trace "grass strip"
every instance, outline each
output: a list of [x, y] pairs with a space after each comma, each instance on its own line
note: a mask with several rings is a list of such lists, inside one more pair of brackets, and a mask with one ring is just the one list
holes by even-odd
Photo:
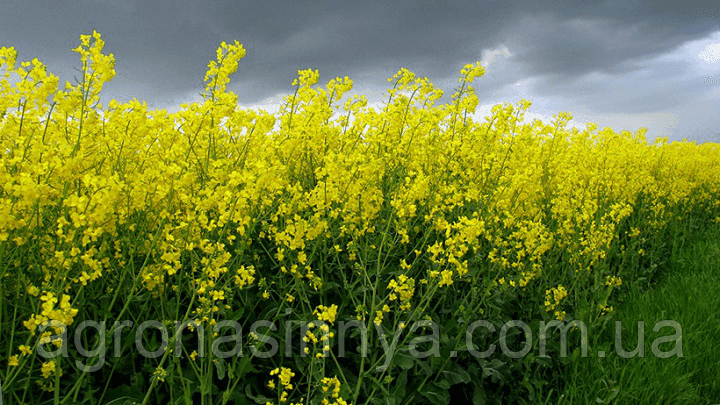
[[[615, 325], [611, 325], [591, 341], [589, 357], [577, 359], [568, 369], [564, 389], [557, 402], [563, 404], [594, 403], [613, 404], [720, 404], [720, 352], [716, 349], [720, 341], [720, 246], [720, 226], [712, 225], [698, 236], [687, 241], [687, 245], [671, 258], [667, 271], [663, 272], [656, 284], [648, 289], [632, 288], [627, 291], [617, 311], [615, 321], [620, 321], [622, 349], [627, 353], [636, 350], [641, 335], [645, 354], [641, 357], [638, 352], [632, 357], [620, 355], [615, 344], [618, 337]], [[657, 357], [651, 350], [656, 339], [669, 338], [679, 331], [681, 338], [657, 345], [658, 352], [668, 352], [682, 348], [682, 358], [679, 354], [666, 358]], [[680, 328], [664, 327], [657, 330], [652, 330], [660, 321], [676, 321]], [[599, 351], [606, 353], [605, 358], [598, 355]], [[642, 329], [638, 326], [640, 321], [644, 322]]]

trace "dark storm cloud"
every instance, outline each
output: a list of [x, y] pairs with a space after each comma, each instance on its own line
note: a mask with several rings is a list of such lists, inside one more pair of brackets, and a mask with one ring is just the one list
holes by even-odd
[[687, 62], [681, 61], [657, 61], [647, 66], [639, 65], [630, 72], [613, 77], [612, 73], [592, 73], [570, 80], [556, 81], [552, 80], [540, 82], [532, 89], [535, 93], [547, 96], [568, 97], [572, 94], [573, 103], [590, 107], [597, 113], [610, 113], [620, 111], [631, 114], [639, 114], [665, 110], [699, 97], [708, 89], [707, 80], [693, 73]]
[[720, 28], [720, 5], [716, 5], [711, 9], [706, 7], [709, 1], [659, 1], [615, 0], [594, 2], [568, 2], [565, 7], [557, 7], [551, 10], [538, 10], [538, 14], [526, 14], [521, 17], [520, 23], [505, 31], [510, 43], [518, 48], [518, 59], [529, 67], [528, 73], [534, 75], [549, 75], [573, 78], [594, 71], [613, 73], [622, 73], [633, 68], [628, 62], [645, 60], [673, 50], [685, 42], [703, 37]]
[[[115, 53], [117, 76], [104, 90], [121, 101], [134, 97], [164, 104], [200, 91], [206, 66], [221, 41], [240, 40], [248, 52], [230, 86], [245, 104], [256, 102], [278, 93], [289, 93], [298, 69], [319, 68], [322, 83], [334, 77], [347, 75], [366, 86], [386, 88], [387, 78], [404, 66], [437, 83], [453, 84], [461, 65], [481, 59], [483, 51], [507, 47], [512, 54], [512, 63], [497, 62], [476, 84], [478, 93], [489, 97], [508, 85], [524, 78], [542, 78], [535, 88], [593, 104], [594, 95], [624, 88], [629, 78], [620, 79], [602, 91], [603, 83], [592, 83], [592, 73], [617, 77], [643, 70], [644, 63], [720, 29], [720, 3], [693, 1], [608, 0], [602, 1], [391, 1], [367, 0], [360, 2], [328, 1], [227, 1], [81, 0], [72, 2], [5, 0], [0, 18], [0, 45], [17, 47], [22, 60], [38, 57], [64, 80], [71, 79], [80, 59], [69, 50], [77, 45], [79, 35], [97, 29], [106, 41], [105, 51]], [[655, 108], [651, 102], [640, 108], [638, 100], [653, 99], [651, 88], [644, 88], [634, 100], [623, 102], [638, 111]], [[573, 83], [597, 90], [581, 95], [574, 91]], [[659, 71], [657, 66], [651, 75], [678, 74]]]

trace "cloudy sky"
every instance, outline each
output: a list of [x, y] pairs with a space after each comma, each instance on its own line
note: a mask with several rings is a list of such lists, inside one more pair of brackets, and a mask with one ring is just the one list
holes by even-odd
[[405, 1], [397, 0], [329, 1], [291, 0], [237, 1], [79, 0], [67, 1], [4, 0], [0, 20], [0, 46], [15, 46], [21, 60], [39, 59], [62, 79], [72, 81], [81, 60], [70, 49], [77, 46], [79, 35], [99, 31], [106, 42], [105, 51], [115, 54], [117, 76], [104, 88], [104, 101], [115, 98], [124, 102], [135, 97], [155, 108], [177, 109], [180, 103], [199, 99], [204, 73], [220, 42], [239, 40], [248, 51], [230, 85], [244, 106], [276, 110], [283, 95], [292, 92], [291, 83], [300, 68], [319, 69], [322, 84], [337, 76], [349, 76], [355, 83], [355, 91], [379, 103], [388, 78], [403, 67], [428, 78], [448, 94], [452, 94], [461, 65], [479, 60], [486, 64], [486, 75], [474, 83], [481, 102], [480, 115], [484, 117], [494, 104], [527, 98], [534, 103], [527, 118], [547, 119], [560, 110], [572, 113], [578, 126], [590, 121], [619, 130], [648, 127], [648, 137], [667, 136], [673, 141], [685, 137], [696, 141], [720, 140], [720, 2], [715, 0], [495, 1]]

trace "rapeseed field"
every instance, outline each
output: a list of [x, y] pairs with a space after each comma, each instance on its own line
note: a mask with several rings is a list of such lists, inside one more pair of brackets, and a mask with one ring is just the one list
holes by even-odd
[[397, 404], [499, 401], [530, 402], [534, 393], [552, 383], [552, 372], [583, 353], [576, 347], [588, 340], [582, 327], [568, 327], [569, 350], [552, 340], [545, 347], [529, 337], [549, 323], [585, 325], [589, 333], [613, 321], [618, 293], [627, 286], [648, 283], [665, 259], [675, 231], [685, 223], [720, 222], [720, 150], [717, 144], [647, 140], [645, 131], [616, 131], [590, 124], [583, 131], [569, 127], [570, 113], [558, 113], [550, 123], [523, 120], [531, 102], [497, 105], [483, 122], [472, 118], [480, 102], [472, 86], [485, 72], [479, 62], [462, 67], [451, 102], [440, 104], [444, 91], [404, 68], [390, 79], [383, 109], [373, 109], [364, 96], [348, 96], [354, 83], [346, 76], [319, 85], [319, 71], [301, 70], [279, 114], [238, 108], [238, 97], [226, 87], [245, 52], [243, 45], [222, 43], [206, 71], [203, 101], [184, 105], [175, 113], [151, 109], [141, 101], [99, 103], [102, 87], [115, 76], [113, 54], [104, 54], [101, 35], [81, 35], [79, 83], [62, 85], [38, 60], [17, 63], [14, 48], [0, 48], [0, 297], [0, 375], [5, 403]]

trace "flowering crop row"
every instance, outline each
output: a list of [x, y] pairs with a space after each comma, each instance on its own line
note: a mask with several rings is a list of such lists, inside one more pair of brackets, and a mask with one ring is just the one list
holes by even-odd
[[[114, 75], [114, 56], [103, 54], [100, 34], [81, 36], [81, 79], [59, 91], [58, 79], [37, 60], [17, 64], [13, 48], [0, 48], [0, 291], [0, 373], [5, 401], [22, 402], [53, 398], [56, 403], [102, 403], [124, 396], [148, 403], [175, 403], [178, 398], [205, 403], [387, 403], [448, 402], [455, 386], [489, 398], [508, 398], [545, 364], [539, 359], [475, 358], [462, 351], [467, 323], [480, 318], [499, 324], [511, 318], [574, 320], [600, 326], [613, 316], [614, 290], [650, 277], [685, 226], [720, 219], [720, 150], [717, 145], [659, 140], [648, 144], [643, 130], [633, 133], [589, 125], [584, 131], [566, 127], [571, 115], [560, 112], [551, 123], [522, 121], [530, 102], [498, 105], [483, 123], [470, 118], [479, 103], [471, 83], [485, 72], [479, 63], [464, 66], [450, 104], [436, 104], [444, 92], [404, 68], [391, 78], [387, 101], [381, 112], [368, 106], [365, 97], [347, 96], [353, 84], [346, 76], [318, 86], [318, 71], [302, 70], [279, 115], [241, 109], [227, 85], [245, 51], [239, 43], [221, 45], [205, 76], [204, 102], [183, 105], [179, 112], [151, 111], [141, 102], [99, 104], [99, 91]], [[108, 326], [119, 320], [157, 320], [163, 325], [185, 323], [187, 332], [172, 334], [160, 357], [143, 357], [135, 345], [116, 340], [120, 355], [106, 360], [100, 350], [88, 357], [77, 347], [102, 348], [111, 335], [128, 336], [117, 328], [72, 336], [75, 327], [88, 319]], [[287, 331], [268, 329], [242, 339], [243, 356], [219, 357], [210, 345], [226, 332], [212, 326], [229, 319], [245, 327], [260, 319], [293, 324]], [[351, 319], [366, 326], [367, 350], [362, 354], [359, 336], [350, 334], [351, 355], [339, 356], [333, 342], [338, 321]], [[426, 358], [410, 357], [405, 343], [414, 336], [431, 336], [422, 343], [438, 352]], [[384, 339], [424, 319], [440, 327], [430, 335], [421, 328], [405, 333], [390, 351]], [[278, 356], [254, 355], [270, 338], [282, 343]], [[136, 335], [146, 347], [159, 347], [157, 334]], [[76, 364], [98, 364], [102, 357], [104, 365], [89, 373]], [[491, 337], [475, 336], [480, 345]]]

